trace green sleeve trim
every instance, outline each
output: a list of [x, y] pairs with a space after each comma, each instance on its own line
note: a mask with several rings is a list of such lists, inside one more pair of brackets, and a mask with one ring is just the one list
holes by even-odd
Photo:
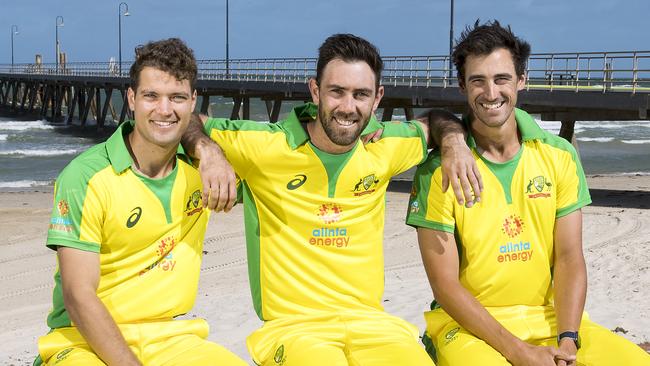
[[588, 197], [586, 198], [588, 199], [582, 200], [574, 204], [557, 210], [556, 213], [556, 218], [559, 218], [567, 215], [592, 203], [591, 199], [592, 198]]
[[260, 260], [260, 221], [253, 195], [246, 181], [242, 181], [241, 187], [244, 203], [245, 235], [246, 239], [247, 257], [249, 281], [251, 294], [255, 311], [260, 320], [264, 320], [262, 309], [262, 304]]
[[415, 228], [421, 227], [436, 230], [454, 234], [455, 229], [454, 225], [443, 224], [438, 222], [428, 221], [420, 217], [413, 216], [407, 218], [407, 225], [411, 226]]
[[49, 248], [56, 251], [59, 246], [72, 248], [90, 252], [99, 253], [100, 251], [100, 245], [95, 243], [75, 240], [64, 238], [53, 238], [49, 238], [46, 245]]

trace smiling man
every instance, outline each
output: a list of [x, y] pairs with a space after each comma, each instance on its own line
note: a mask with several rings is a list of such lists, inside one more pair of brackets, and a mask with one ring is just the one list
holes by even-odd
[[[348, 34], [338, 34], [328, 38], [320, 47], [315, 78], [310, 80], [309, 87], [314, 104], [308, 104], [295, 108], [285, 121], [274, 124], [204, 118], [205, 130], [223, 149], [242, 181], [250, 285], [256, 312], [266, 323], [248, 338], [248, 348], [256, 364], [293, 366], [316, 365], [428, 365], [432, 362], [417, 341], [419, 332], [412, 324], [384, 312], [381, 304], [384, 285], [383, 239], [385, 194], [390, 178], [421, 162], [426, 156], [428, 142], [433, 140], [462, 158], [453, 167], [462, 166], [462, 180], [479, 185], [473, 173], [473, 160], [465, 143], [462, 128], [453, 115], [430, 112], [429, 121], [391, 122], [380, 123], [373, 116], [384, 93], [380, 81], [382, 61], [376, 48], [364, 39]], [[198, 138], [197, 153], [203, 162], [211, 157], [203, 149], [213, 144], [201, 132], [199, 123]], [[384, 129], [380, 140], [364, 145], [358, 137]], [[185, 146], [197, 144], [191, 137]], [[456, 176], [450, 180], [458, 186]]]
[[192, 307], [196, 296], [204, 236], [209, 213], [201, 207], [201, 183], [198, 172], [179, 146], [180, 138], [187, 128], [196, 100], [195, 85], [197, 70], [193, 52], [179, 39], [167, 39], [136, 48], [136, 60], [130, 70], [131, 86], [128, 91], [128, 102], [136, 120], [123, 123], [109, 139], [78, 156], [64, 169], [56, 181], [55, 200], [46, 246], [57, 251], [58, 264], [53, 295], [53, 308], [48, 317], [49, 333], [38, 341], [39, 355], [34, 365], [246, 365], [243, 361], [222, 347], [207, 341], [208, 325], [203, 319], [171, 320], [176, 316], [187, 313]]
[[425, 313], [429, 349], [440, 365], [542, 365], [546, 366], [587, 365], [650, 365], [650, 356], [630, 342], [593, 323], [583, 311], [586, 292], [586, 271], [582, 248], [582, 208], [591, 202], [584, 175], [577, 153], [570, 143], [541, 129], [530, 115], [516, 108], [518, 93], [526, 85], [525, 65], [530, 52], [528, 44], [496, 21], [466, 29], [453, 53], [460, 87], [467, 98], [469, 115], [464, 119], [470, 131], [469, 143], [486, 186], [481, 202], [471, 208], [457, 204], [453, 196], [443, 191], [439, 153], [433, 152], [417, 171], [406, 223], [418, 228], [418, 237], [424, 264], [435, 298], [431, 311]]

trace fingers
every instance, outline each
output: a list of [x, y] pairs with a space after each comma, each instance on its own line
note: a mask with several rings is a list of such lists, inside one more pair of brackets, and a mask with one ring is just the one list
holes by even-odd
[[235, 204], [236, 198], [236, 189], [235, 185], [226, 183], [224, 184], [220, 184], [216, 183], [208, 189], [208, 195], [204, 197], [204, 204], [207, 200], [207, 203], [203, 206], [216, 212], [229, 212]]
[[470, 175], [470, 181], [474, 195], [474, 202], [480, 202], [481, 194], [483, 190], [483, 183], [481, 175], [475, 160], [472, 165], [471, 172], [474, 173]]

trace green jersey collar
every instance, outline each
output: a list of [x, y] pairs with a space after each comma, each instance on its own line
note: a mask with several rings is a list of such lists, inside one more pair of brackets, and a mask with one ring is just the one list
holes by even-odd
[[[528, 113], [516, 107], [514, 111], [518, 129], [521, 134], [523, 141], [535, 140], [544, 138], [544, 131]], [[467, 143], [470, 148], [476, 148], [476, 143], [471, 133], [469, 116], [463, 116], [463, 122], [467, 127], [468, 131], [468, 136]]]
[[[285, 131], [287, 142], [292, 149], [295, 149], [305, 143], [309, 140], [309, 136], [301, 124], [304, 122], [309, 122], [316, 119], [318, 112], [318, 106], [312, 103], [307, 103], [296, 107], [291, 111], [286, 119], [277, 124]], [[362, 136], [382, 128], [381, 124], [377, 120], [373, 113], [368, 124], [363, 131]]]
[[[115, 172], [118, 174], [131, 167], [133, 161], [129, 153], [124, 140], [133, 130], [135, 123], [133, 120], [123, 122], [108, 139], [105, 144], [109, 160]], [[186, 154], [180, 143], [177, 150], [177, 156], [187, 162], [191, 162], [191, 160]]]

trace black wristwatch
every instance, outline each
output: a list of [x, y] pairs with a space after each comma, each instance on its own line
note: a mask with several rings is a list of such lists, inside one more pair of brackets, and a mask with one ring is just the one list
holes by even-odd
[[579, 336], [577, 331], [567, 331], [560, 333], [557, 337], [557, 341], [559, 345], [561, 339], [564, 338], [569, 338], [573, 340], [577, 349], [581, 348], [580, 347], [580, 343]]

